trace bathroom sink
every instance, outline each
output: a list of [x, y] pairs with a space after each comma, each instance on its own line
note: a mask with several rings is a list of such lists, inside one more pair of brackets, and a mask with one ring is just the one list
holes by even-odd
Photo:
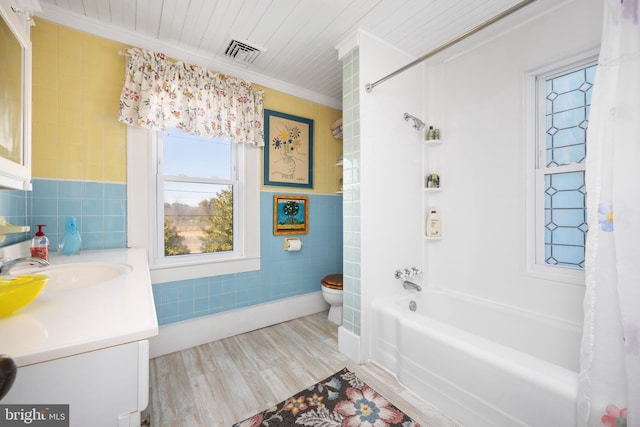
[[31, 303], [41, 292], [47, 283], [47, 276], [40, 274], [27, 274], [29, 275], [0, 276], [0, 317], [5, 317], [10, 315], [21, 308]]
[[[123, 275], [131, 271], [132, 267], [128, 264], [105, 262], [85, 262], [81, 263], [75, 263], [56, 265], [43, 268], [29, 269], [28, 272], [33, 273], [37, 273], [48, 277], [48, 282], [45, 291], [55, 291], [71, 289], [98, 284], [115, 278]], [[14, 274], [25, 274], [23, 270]]]

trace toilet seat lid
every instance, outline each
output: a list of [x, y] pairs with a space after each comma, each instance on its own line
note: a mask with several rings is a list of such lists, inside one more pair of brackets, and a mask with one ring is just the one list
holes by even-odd
[[324, 277], [321, 282], [323, 287], [324, 286], [328, 288], [343, 290], [343, 274], [332, 274]]

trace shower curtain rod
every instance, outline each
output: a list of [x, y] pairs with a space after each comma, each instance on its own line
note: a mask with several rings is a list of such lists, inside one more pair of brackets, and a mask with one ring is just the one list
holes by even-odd
[[373, 83], [369, 83], [365, 84], [365, 91], [368, 93], [372, 92], [374, 87], [399, 74], [450, 47], [502, 19], [512, 14], [537, 0], [523, 0], [510, 8], [495, 16], [466, 32], [411, 62], [382, 78]]

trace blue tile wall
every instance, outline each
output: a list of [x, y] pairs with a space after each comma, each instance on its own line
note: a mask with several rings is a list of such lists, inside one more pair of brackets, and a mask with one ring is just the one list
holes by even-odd
[[360, 88], [359, 65], [359, 52], [357, 48], [343, 58], [343, 118], [344, 126], [343, 154], [344, 164], [343, 168], [344, 216], [344, 278], [343, 327], [356, 335], [360, 335], [361, 323], [361, 278], [360, 271], [361, 267], [360, 248], [361, 243], [360, 228], [360, 164], [361, 160], [359, 116], [360, 106], [359, 92]]
[[45, 232], [49, 239], [52, 252], [58, 249], [58, 244], [64, 233], [64, 222], [66, 217], [71, 216], [75, 217], [82, 240], [82, 250], [94, 250], [126, 247], [127, 238], [126, 229], [127, 196], [126, 184], [82, 181], [72, 181], [35, 179], [33, 183], [33, 191], [30, 196], [31, 208], [32, 215], [30, 221], [33, 231], [37, 224], [46, 224]]
[[44, 231], [50, 241], [50, 251], [56, 251], [64, 230], [64, 221], [67, 216], [75, 216], [82, 239], [82, 250], [93, 250], [126, 247], [126, 184], [42, 179], [33, 179], [33, 191], [29, 192], [18, 190], [0, 190], [0, 213], [11, 223], [17, 225], [29, 225], [31, 229], [30, 233], [10, 234], [0, 247], [30, 239], [37, 229], [36, 224], [46, 224]]
[[342, 197], [334, 195], [324, 195], [306, 194], [309, 198], [309, 230], [307, 235], [298, 235], [304, 244], [300, 252], [284, 252], [284, 238], [289, 236], [273, 236], [273, 196], [277, 193], [261, 192], [261, 271], [250, 272], [158, 284], [153, 285], [153, 290], [159, 324], [165, 324], [299, 295], [321, 290], [320, 280], [327, 274], [342, 272]]
[[[21, 190], [0, 190], [0, 216], [4, 216], [7, 222], [13, 225], [23, 226], [30, 225], [24, 221], [27, 216], [28, 206], [28, 192]], [[17, 233], [6, 235], [4, 241], [0, 242], [0, 247], [9, 245], [23, 241], [31, 237], [29, 233]]]
[[[261, 267], [259, 271], [181, 281], [152, 285], [159, 325], [165, 324], [313, 292], [321, 290], [320, 281], [326, 274], [342, 273], [343, 263], [342, 197], [337, 195], [303, 194], [309, 197], [309, 230], [307, 235], [298, 235], [304, 243], [300, 252], [287, 252], [283, 250], [285, 236], [273, 236], [273, 198], [276, 193], [261, 191]], [[33, 191], [0, 190], [0, 214], [16, 225], [24, 225], [25, 218], [34, 231], [36, 224], [47, 224], [45, 231], [51, 242], [51, 249], [55, 250], [64, 231], [64, 218], [70, 215], [75, 215], [83, 241], [82, 246], [84, 250], [126, 247], [126, 184], [36, 179], [33, 183]], [[32, 232], [15, 235], [0, 246], [31, 239]]]

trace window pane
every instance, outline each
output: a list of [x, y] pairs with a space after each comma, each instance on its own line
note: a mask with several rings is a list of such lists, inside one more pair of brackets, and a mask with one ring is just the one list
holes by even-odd
[[596, 67], [595, 65], [547, 80], [546, 85], [546, 167], [552, 167], [576, 163], [583, 163], [586, 156], [586, 130], [588, 126], [588, 116], [591, 100], [592, 88]]
[[194, 136], [171, 128], [163, 137], [163, 167], [165, 176], [185, 176], [212, 179], [232, 179], [232, 170], [231, 166], [232, 158], [231, 142], [226, 140], [216, 138], [210, 139]]
[[585, 203], [586, 191], [584, 180], [584, 171], [576, 172], [552, 174], [545, 175], [545, 225], [545, 264], [584, 268], [584, 250], [586, 239], [587, 227]]
[[584, 249], [578, 246], [550, 245], [545, 245], [545, 255], [546, 263], [550, 265], [575, 268], [584, 268]]
[[233, 247], [233, 185], [203, 184], [165, 181], [164, 192], [164, 222], [165, 256], [232, 251]]

